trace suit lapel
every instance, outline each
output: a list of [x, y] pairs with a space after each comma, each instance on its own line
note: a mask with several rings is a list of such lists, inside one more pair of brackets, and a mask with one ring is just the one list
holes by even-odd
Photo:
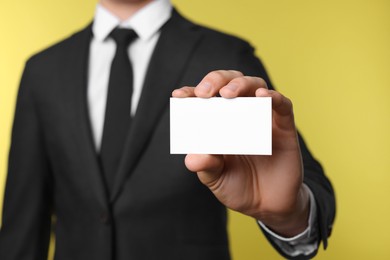
[[200, 33], [193, 29], [194, 25], [186, 21], [174, 10], [171, 19], [162, 27], [160, 38], [151, 59], [136, 114], [133, 120], [132, 126], [127, 137], [122, 158], [111, 194], [111, 202], [113, 202], [119, 194], [123, 184], [129, 173], [133, 170], [140, 158], [154, 130], [160, 116], [164, 111], [169, 102], [172, 91], [177, 88], [184, 70], [186, 63], [190, 57], [196, 44], [200, 38]]
[[69, 40], [65, 54], [63, 58], [64, 61], [61, 70], [63, 71], [60, 83], [66, 89], [69, 96], [66, 100], [73, 100], [67, 103], [67, 113], [71, 113], [74, 120], [72, 127], [76, 133], [74, 135], [76, 139], [78, 151], [74, 151], [80, 158], [80, 179], [86, 180], [89, 186], [97, 196], [98, 200], [101, 205], [107, 205], [108, 201], [108, 197], [106, 187], [104, 184], [102, 173], [100, 168], [98, 162], [92, 135], [87, 104], [87, 82], [88, 68], [89, 48], [92, 35], [91, 28], [91, 24], [87, 28], [77, 33]]

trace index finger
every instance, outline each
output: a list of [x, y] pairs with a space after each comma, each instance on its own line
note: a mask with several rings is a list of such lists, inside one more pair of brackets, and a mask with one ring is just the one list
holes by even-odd
[[216, 70], [218, 71], [213, 71], [207, 74], [197, 86], [195, 87], [194, 92], [197, 97], [207, 98], [215, 96], [219, 93], [220, 89], [227, 85], [230, 81], [238, 77], [242, 77], [243, 75], [241, 72], [232, 70]]

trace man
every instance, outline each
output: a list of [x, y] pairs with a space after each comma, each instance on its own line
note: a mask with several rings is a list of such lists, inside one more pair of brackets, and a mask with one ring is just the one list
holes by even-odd
[[[65, 40], [32, 57], [27, 63], [21, 83], [15, 116], [4, 205], [3, 224], [0, 234], [0, 259], [46, 259], [52, 220], [55, 215], [56, 259], [229, 259], [226, 225], [226, 206], [256, 219], [269, 240], [281, 254], [289, 258], [307, 258], [315, 255], [320, 239], [326, 245], [335, 213], [335, 207], [333, 191], [320, 166], [310, 154], [295, 128], [291, 102], [278, 92], [274, 91], [262, 65], [253, 55], [253, 50], [246, 42], [193, 24], [179, 15], [166, 0], [100, 0], [93, 24]], [[176, 98], [195, 97], [208, 98], [219, 94], [226, 99], [241, 96], [267, 96], [273, 98], [273, 156], [259, 156], [187, 155], [186, 157], [169, 154], [169, 116], [168, 101], [171, 94]], [[126, 38], [130, 45], [124, 48], [115, 35], [116, 27], [132, 29], [136, 32]], [[130, 94], [113, 93], [115, 82], [129, 79], [132, 83]], [[114, 69], [119, 63], [130, 68], [124, 77]], [[124, 99], [130, 101], [121, 111], [112, 112]], [[120, 48], [129, 53], [130, 62], [119, 53]], [[125, 109], [128, 116], [122, 120], [116, 120]], [[128, 119], [130, 124], [122, 128], [119, 124]], [[107, 135], [113, 121], [114, 131]], [[122, 129], [126, 129], [124, 137], [120, 137]], [[116, 142], [118, 146], [105, 150]], [[186, 167], [198, 175], [189, 174]]]

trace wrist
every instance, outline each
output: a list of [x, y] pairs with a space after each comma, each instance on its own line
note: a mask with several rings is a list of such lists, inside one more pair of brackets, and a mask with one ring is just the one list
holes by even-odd
[[301, 233], [306, 229], [308, 225], [308, 221], [310, 210], [310, 200], [308, 188], [303, 185], [302, 184], [296, 197], [296, 201], [292, 209], [282, 213], [276, 213], [262, 214], [258, 219], [265, 225], [274, 232], [284, 237], [293, 237]]

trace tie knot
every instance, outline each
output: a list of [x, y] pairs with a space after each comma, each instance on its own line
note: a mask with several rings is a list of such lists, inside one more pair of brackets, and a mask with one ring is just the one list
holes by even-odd
[[137, 38], [137, 35], [135, 31], [131, 29], [120, 28], [116, 28], [110, 33], [110, 37], [115, 41], [118, 46], [128, 46], [131, 42]]

